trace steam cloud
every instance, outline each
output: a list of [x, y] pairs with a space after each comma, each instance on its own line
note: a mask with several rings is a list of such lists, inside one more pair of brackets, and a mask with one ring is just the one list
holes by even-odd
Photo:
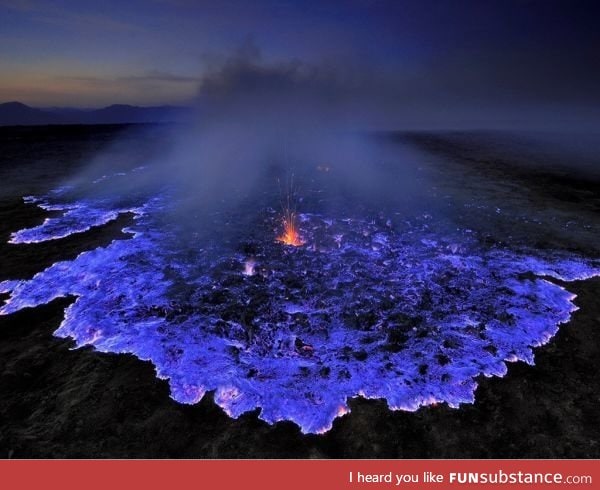
[[[190, 124], [176, 128], [166, 145], [161, 146], [150, 136], [144, 154], [152, 153], [146, 173], [112, 188], [117, 197], [132, 193], [128, 185], [135, 186], [136, 192], [142, 189], [152, 190], [167, 183], [175, 186], [180, 198], [179, 212], [184, 216], [200, 216], [239, 205], [241, 200], [269, 190], [278, 191], [277, 179], [286, 179], [291, 173], [311, 175], [320, 164], [333, 170], [331, 179], [333, 191], [352, 195], [356, 199], [376, 193], [414, 192], [414, 171], [405, 166], [395, 178], [383, 170], [381, 164], [392, 160], [400, 164], [412, 156], [395, 148], [393, 153], [368, 131], [381, 126], [388, 110], [382, 102], [382, 92], [388, 90], [384, 79], [349, 65], [311, 65], [298, 61], [270, 63], [263, 60], [257, 48], [249, 43], [221, 62], [213, 64], [202, 80], [195, 103], [195, 114]], [[107, 166], [124, 159], [130, 167], [143, 163], [138, 151], [131, 151], [126, 142], [119, 142], [116, 147], [97, 158], [91, 167], [95, 175], [103, 173]]]

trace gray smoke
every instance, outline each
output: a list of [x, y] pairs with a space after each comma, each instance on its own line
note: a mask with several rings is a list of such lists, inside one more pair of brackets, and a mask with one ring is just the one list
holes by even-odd
[[[121, 197], [142, 190], [150, 191], [169, 184], [179, 195], [179, 207], [174, 217], [186, 223], [191, 217], [197, 222], [214, 213], [235, 208], [248, 200], [264, 198], [277, 206], [278, 182], [285, 182], [291, 174], [297, 175], [301, 194], [308, 189], [320, 168], [328, 168], [329, 193], [339, 193], [350, 199], [368, 200], [373, 196], [419, 195], [416, 177], [415, 154], [396, 145], [392, 148], [373, 135], [372, 130], [381, 126], [391, 108], [382, 101], [389, 98], [384, 77], [371, 75], [350, 65], [313, 65], [295, 61], [272, 63], [262, 60], [259, 52], [251, 43], [220, 62], [213, 64], [202, 79], [195, 102], [195, 116], [191, 123], [166, 130], [167, 138], [158, 138], [156, 129], [141, 138], [149, 142], [142, 149], [137, 141], [140, 135], [123, 140], [96, 158], [91, 167], [97, 175], [100, 169], [124, 159], [129, 167], [147, 163], [146, 171], [112, 186], [112, 192]], [[322, 196], [325, 202], [335, 200], [336, 196]], [[396, 169], [395, 176], [389, 173], [390, 165]]]

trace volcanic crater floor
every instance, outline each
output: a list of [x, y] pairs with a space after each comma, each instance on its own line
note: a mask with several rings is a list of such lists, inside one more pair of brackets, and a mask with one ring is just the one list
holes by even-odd
[[0, 410], [6, 423], [0, 439], [7, 456], [222, 457], [586, 457], [598, 455], [598, 373], [592, 367], [599, 344], [597, 295], [600, 290], [596, 264], [585, 250], [505, 244], [488, 240], [466, 226], [450, 226], [425, 213], [402, 221], [389, 214], [359, 219], [314, 212], [298, 216], [303, 245], [294, 248], [277, 243], [279, 213], [262, 209], [251, 235], [226, 244], [182, 234], [153, 218], [165, 202], [155, 201], [128, 208], [109, 209], [94, 202], [79, 203], [92, 211], [62, 221], [60, 198], [53, 203], [56, 220], [36, 229], [36, 202], [20, 203], [17, 198], [3, 201], [2, 212], [9, 216], [3, 248], [9, 259], [28, 254], [22, 248], [59, 249], [44, 255], [31, 254], [30, 273], [13, 262], [2, 270], [2, 358], [0, 384], [6, 396]]

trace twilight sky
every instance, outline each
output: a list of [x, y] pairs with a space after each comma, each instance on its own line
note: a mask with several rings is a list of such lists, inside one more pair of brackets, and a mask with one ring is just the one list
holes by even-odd
[[124, 0], [87, 1], [0, 0], [0, 102], [16, 100], [35, 106], [62, 106], [95, 107], [118, 103], [145, 105], [183, 104], [193, 100], [204, 75], [235, 50], [250, 43], [260, 50], [262, 63], [288, 63], [291, 59], [321, 66], [348, 66], [386, 80], [386, 94], [417, 125], [427, 125], [431, 120], [472, 122], [561, 119], [565, 121], [598, 121], [600, 113], [600, 2], [577, 0], [349, 0], [345, 1], [219, 0]]

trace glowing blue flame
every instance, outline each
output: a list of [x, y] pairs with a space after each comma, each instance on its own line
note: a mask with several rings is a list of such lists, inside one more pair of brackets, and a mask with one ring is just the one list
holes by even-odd
[[[63, 210], [64, 215], [13, 235], [12, 243], [30, 243], [61, 238], [115, 219], [120, 213], [131, 212], [136, 216], [131, 239], [114, 241], [109, 246], [88, 251], [71, 261], [56, 263], [29, 280], [0, 282], [0, 290], [11, 294], [0, 313], [4, 315], [50, 302], [57, 297], [76, 296], [55, 335], [74, 339], [78, 346], [91, 345], [100, 352], [130, 353], [155, 365], [158, 378], [168, 380], [173, 398], [182, 403], [197, 403], [207, 391], [214, 391], [215, 402], [232, 417], [260, 407], [260, 418], [270, 423], [291, 419], [305, 432], [327, 432], [335, 418], [348, 412], [348, 397], [385, 398], [391, 409], [414, 410], [423, 405], [444, 402], [453, 407], [473, 402], [477, 375], [500, 376], [506, 374], [506, 361], [534, 362], [532, 348], [546, 343], [575, 310], [573, 294], [546, 278], [523, 275], [527, 273], [569, 281], [600, 275], [597, 264], [566, 254], [487, 249], [478, 245], [471, 232], [448, 235], [433, 231], [427, 215], [399, 230], [366, 222], [313, 215], [301, 215], [300, 226], [308, 244], [300, 249], [289, 250], [273, 242], [273, 234], [265, 234], [264, 253], [254, 259], [214, 244], [211, 253], [202, 253], [197, 244], [182, 240], [158, 218], [168, 204], [158, 198], [130, 208], [109, 208], [106, 202], [49, 203], [47, 198], [38, 203], [46, 209]], [[246, 273], [251, 259], [253, 274]]]

